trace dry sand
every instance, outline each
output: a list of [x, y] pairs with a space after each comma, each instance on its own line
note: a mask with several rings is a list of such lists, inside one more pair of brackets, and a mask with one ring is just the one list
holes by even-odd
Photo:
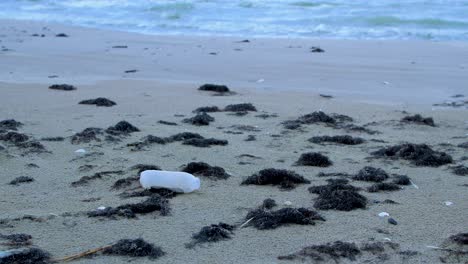
[[[47, 148], [48, 153], [32, 153], [1, 141], [0, 156], [0, 230], [1, 234], [26, 233], [32, 235], [34, 245], [47, 251], [57, 258], [112, 243], [123, 238], [142, 238], [162, 248], [167, 254], [156, 261], [162, 263], [289, 263], [276, 258], [281, 255], [291, 254], [306, 246], [338, 241], [361, 243], [392, 240], [400, 245], [399, 251], [389, 251], [389, 263], [438, 263], [443, 253], [426, 246], [440, 246], [448, 236], [467, 231], [468, 207], [467, 177], [454, 175], [448, 167], [456, 165], [468, 165], [466, 149], [456, 146], [468, 140], [466, 107], [435, 107], [431, 104], [457, 99], [449, 97], [456, 94], [468, 94], [468, 43], [306, 40], [302, 39], [250, 39], [250, 43], [237, 43], [243, 38], [153, 36], [79, 28], [33, 22], [3, 21], [0, 27], [0, 120], [14, 119], [25, 124], [17, 130], [39, 141]], [[325, 184], [326, 178], [317, 177], [318, 172], [340, 172], [355, 173], [365, 166], [375, 166], [391, 173], [408, 175], [419, 188], [405, 185], [401, 191], [372, 193], [360, 191], [369, 200], [367, 208], [347, 212], [331, 210], [318, 210], [327, 221], [311, 225], [286, 225], [273, 230], [260, 230], [250, 227], [235, 230], [232, 239], [188, 249], [184, 246], [204, 226], [218, 223], [241, 224], [249, 210], [259, 206], [266, 197], [276, 200], [280, 209], [287, 200], [295, 207], [312, 208], [316, 195], [308, 192], [307, 187]], [[134, 219], [121, 218], [117, 220], [90, 218], [81, 213], [103, 206], [116, 206], [145, 198], [122, 199], [118, 195], [124, 190], [111, 190], [113, 183], [118, 179], [137, 175], [130, 167], [139, 163], [157, 165], [166, 170], [175, 170], [192, 161], [202, 161], [225, 168], [232, 176], [227, 180], [214, 181], [202, 177], [202, 190], [170, 199], [171, 215], [162, 217], [157, 211]], [[403, 160], [369, 159], [373, 150], [405, 142], [424, 143], [453, 157], [453, 164], [436, 167], [420, 167]], [[302, 130], [286, 130], [280, 123], [318, 110], [348, 115], [354, 118], [354, 123], [382, 133], [373, 135], [330, 128], [320, 124], [305, 125]], [[263, 168], [292, 169], [312, 182], [284, 192], [273, 186], [240, 186], [244, 178]], [[229, 140], [229, 145], [199, 148], [175, 142], [164, 145], [153, 144], [142, 151], [132, 151], [126, 145], [149, 134], [166, 137], [180, 132], [195, 132], [203, 136]], [[106, 128], [126, 119], [141, 130], [116, 142], [102, 141], [72, 145], [70, 137], [88, 127]], [[238, 117], [225, 112], [209, 113], [216, 119], [208, 126], [198, 127], [180, 121], [194, 115], [191, 111], [201, 106], [223, 106], [245, 102], [254, 104], [259, 111]], [[363, 145], [350, 146], [313, 144], [306, 140], [313, 136], [345, 134], [359, 136], [367, 140]], [[292, 166], [302, 153], [311, 151], [326, 154], [335, 164], [327, 168]], [[153, 261], [146, 258], [98, 256], [74, 263], [148, 263]], [[229, 96], [218, 96], [196, 90], [203, 83], [227, 84], [237, 94]], [[114, 174], [92, 181], [86, 186], [72, 187], [70, 183], [84, 176], [107, 170], [124, 170], [122, 175]], [[434, 118], [437, 127], [400, 123], [401, 117], [416, 113]], [[77, 104], [83, 100], [105, 96], [118, 104], [112, 108]], [[50, 84], [70, 83], [79, 89], [73, 91], [58, 91], [47, 89]], [[36, 181], [15, 186], [7, 183], [19, 176], [32, 176]], [[363, 254], [357, 262], [381, 263], [377, 256]], [[387, 211], [399, 224], [393, 225], [376, 215]], [[417, 251], [416, 255], [404, 260], [397, 252], [406, 250]], [[230, 127], [237, 125], [254, 126], [258, 131], [240, 131]], [[87, 158], [73, 152], [81, 147], [89, 153], [102, 153]], [[41, 137], [66, 137], [62, 142], [41, 141]], [[309, 53], [310, 46], [321, 46], [325, 53]], [[44, 221], [16, 220], [26, 215], [38, 217]], [[95, 166], [88, 172], [80, 172], [79, 167], [87, 164]], [[158, 120], [177, 122], [177, 126], [159, 125]], [[372, 183], [352, 181], [352, 186], [367, 187]], [[395, 200], [398, 204], [374, 203], [386, 199]], [[277, 115], [265, 119], [255, 116], [264, 113]], [[67, 33], [69, 38], [56, 38], [55, 33]], [[257, 141], [245, 141], [248, 135], [256, 135]], [[239, 158], [244, 153], [261, 158]], [[334, 95], [332, 99], [320, 97], [320, 93]], [[31, 37], [34, 33], [47, 35], [43, 37]], [[129, 48], [111, 48], [123, 44]], [[137, 73], [123, 73], [136, 68]], [[389, 233], [378, 233], [379, 228]]]

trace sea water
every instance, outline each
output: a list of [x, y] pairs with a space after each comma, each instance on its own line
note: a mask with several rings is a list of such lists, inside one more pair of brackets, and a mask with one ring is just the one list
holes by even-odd
[[328, 0], [318, 1], [306, 0], [302, 1], [294, 0], [159, 0], [0, 0], [0, 18], [49, 21], [75, 25], [135, 32], [154, 34], [217, 35], [242, 36], [293, 37], [311, 37], [349, 39], [415, 39], [468, 41], [468, 0]]

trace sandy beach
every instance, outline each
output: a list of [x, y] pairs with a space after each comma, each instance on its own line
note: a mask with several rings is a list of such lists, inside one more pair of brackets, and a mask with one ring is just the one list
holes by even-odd
[[[342, 241], [355, 244], [360, 250], [354, 258], [324, 258], [323, 263], [450, 263], [467, 263], [467, 244], [460, 246], [466, 253], [454, 256], [449, 252], [429, 247], [457, 247], [446, 239], [454, 235], [467, 232], [468, 206], [467, 178], [468, 154], [468, 43], [457, 42], [387, 41], [288, 39], [164, 36], [108, 31], [36, 22], [1, 20], [0, 29], [0, 121], [12, 119], [22, 124], [12, 127], [0, 126], [0, 235], [22, 233], [31, 235], [33, 246], [49, 252], [55, 260], [121, 240], [141, 238], [161, 248], [166, 254], [156, 259], [98, 254], [90, 258], [77, 259], [74, 263], [280, 263], [322, 262], [310, 258], [292, 257], [288, 260], [278, 258], [296, 253], [305, 247]], [[89, 213], [100, 207], [114, 207], [143, 201], [149, 197], [124, 198], [121, 194], [138, 190], [138, 169], [131, 168], [138, 164], [154, 165], [164, 170], [177, 171], [190, 162], [203, 162], [224, 168], [229, 178], [216, 180], [201, 175], [201, 190], [166, 198], [171, 211], [168, 216], [156, 211], [133, 217], [90, 217]], [[262, 205], [267, 197], [279, 204], [271, 210], [286, 208], [306, 208], [318, 212], [325, 220], [307, 224], [286, 224], [273, 229], [258, 229], [253, 225], [244, 225], [248, 213]], [[365, 207], [347, 211], [313, 207], [319, 194], [309, 192], [308, 187], [326, 185], [329, 179], [347, 179], [367, 201]], [[292, 170], [311, 182], [284, 189], [277, 186], [240, 185], [246, 178], [266, 168]], [[437, 164], [432, 160], [417, 161], [427, 153], [416, 153], [416, 159], [378, 156], [377, 150], [406, 143], [425, 144], [439, 156], [442, 151], [451, 159]], [[377, 182], [358, 180], [359, 173], [366, 165], [384, 170], [390, 183], [397, 174], [409, 176], [411, 184], [399, 186], [398, 190], [371, 192], [368, 188]], [[235, 226], [230, 239], [186, 247], [201, 228], [221, 222]], [[227, 140], [228, 144], [199, 147], [168, 139], [181, 132], [197, 133], [206, 138]], [[196, 115], [195, 108], [216, 105], [221, 111], [206, 113], [215, 119], [207, 125], [198, 126], [183, 121]], [[333, 164], [327, 167], [295, 165], [302, 153], [323, 153]], [[345, 135], [363, 139], [362, 144], [312, 143], [311, 137]], [[227, 85], [233, 94], [226, 94], [197, 90], [203, 84]], [[109, 128], [124, 120], [140, 130], [132, 133], [115, 133]], [[80, 104], [82, 100], [106, 97], [117, 104], [110, 107]], [[101, 128], [90, 140], [74, 140], [74, 136], [87, 128]], [[257, 111], [227, 111], [226, 105], [251, 103]], [[415, 114], [433, 118], [434, 125], [401, 120]], [[333, 122], [300, 118], [315, 112], [326, 114]], [[364, 245], [378, 242], [385, 244], [385, 251], [367, 252]], [[66, 91], [50, 89], [53, 84], [72, 84], [77, 90]], [[116, 180], [132, 177], [134, 182], [121, 188], [113, 188]], [[149, 134], [164, 139], [163, 143], [148, 143], [145, 139]], [[10, 184], [19, 176], [31, 177], [33, 182]], [[15, 141], [7, 133], [18, 133], [29, 138]], [[77, 184], [71, 184], [97, 172], [98, 176]], [[319, 173], [343, 173], [339, 176], [320, 177]], [[0, 250], [10, 249], [0, 237]], [[325, 52], [311, 52], [311, 47], [320, 47]], [[454, 173], [456, 165], [464, 175]], [[378, 217], [381, 212], [387, 212], [390, 216]], [[397, 221], [396, 225], [388, 222], [390, 217]], [[62, 32], [68, 37], [55, 37]], [[86, 153], [75, 153], [82, 148]]]

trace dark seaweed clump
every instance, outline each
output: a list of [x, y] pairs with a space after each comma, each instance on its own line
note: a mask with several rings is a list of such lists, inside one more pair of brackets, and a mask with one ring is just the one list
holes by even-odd
[[55, 84], [50, 86], [49, 85], [49, 89], [55, 90], [70, 91], [78, 89], [75, 86], [66, 84]]
[[401, 119], [401, 122], [412, 123], [416, 123], [414, 124], [433, 126], [434, 128], [435, 124], [434, 121], [432, 117], [429, 117], [425, 118], [418, 114], [411, 116], [407, 116]]
[[205, 112], [200, 112], [202, 113], [199, 113], [195, 116], [191, 118], [184, 119], [183, 122], [198, 126], [204, 126], [209, 125], [209, 123], [214, 121], [215, 120], [214, 117], [213, 117], [209, 115]]
[[63, 137], [44, 137], [46, 138], [41, 138], [42, 142], [43, 141], [58, 142], [63, 141], [66, 139]]
[[354, 180], [365, 181], [377, 182], [381, 182], [387, 179], [389, 176], [383, 169], [367, 166], [362, 169], [354, 176], [353, 177]]
[[162, 120], [159, 120], [158, 123], [160, 124], [172, 126], [177, 126], [177, 123], [173, 122], [166, 121]]
[[295, 165], [305, 166], [309, 166], [326, 167], [330, 166], [333, 164], [328, 157], [319, 153], [313, 152], [308, 152], [310, 153], [305, 153], [300, 156], [300, 158], [296, 161]]
[[262, 204], [260, 208], [267, 209], [267, 210], [272, 209], [272, 208], [277, 206], [277, 205], [276, 201], [270, 198], [265, 199], [262, 203]]
[[27, 183], [35, 181], [34, 178], [27, 176], [22, 176], [18, 177], [11, 181], [10, 182], [9, 184], [12, 185], [18, 185], [22, 183]]
[[198, 88], [198, 90], [203, 91], [209, 91], [221, 93], [226, 93], [230, 92], [230, 90], [226, 85], [208, 84], [204, 84]]
[[155, 195], [155, 194], [165, 198], [170, 199], [178, 195], [177, 194], [177, 193], [171, 190], [164, 188], [149, 188], [151, 189], [146, 189], [137, 191], [129, 192], [124, 192], [119, 195], [119, 196], [123, 198], [144, 197], [149, 197]]
[[457, 166], [451, 167], [452, 172], [457, 175], [462, 176], [467, 176], [468, 174], [468, 167], [467, 167], [463, 165], [459, 165]]
[[81, 132], [77, 133], [76, 134], [72, 136], [71, 141], [72, 144], [75, 144], [88, 143], [92, 141], [100, 141], [100, 140], [97, 135], [102, 135], [103, 133], [103, 129], [99, 128], [90, 127], [85, 129]]
[[23, 125], [22, 123], [17, 121], [13, 119], [10, 119], [6, 120], [0, 121], [0, 129], [11, 130], [16, 130]]
[[193, 112], [195, 113], [199, 113], [206, 112], [204, 113], [215, 112], [220, 112], [221, 110], [216, 106], [207, 106], [203, 107], [200, 107], [194, 110]]
[[339, 135], [337, 136], [319, 136], [313, 137], [308, 140], [309, 141], [313, 143], [318, 143], [329, 142], [347, 145], [356, 145], [361, 144], [365, 141], [362, 138], [349, 136], [350, 135]]
[[345, 258], [355, 262], [357, 256], [361, 254], [361, 252], [357, 245], [353, 243], [344, 242], [340, 241], [336, 241], [332, 243], [328, 243], [324, 245], [315, 245], [306, 247], [299, 251], [290, 255], [283, 256], [279, 256], [278, 259], [283, 260], [299, 260], [303, 261], [323, 262], [332, 260], [337, 264], [340, 258]]
[[190, 162], [189, 164], [185, 165], [182, 169], [183, 172], [185, 172], [193, 174], [197, 176], [204, 176], [213, 179], [227, 179], [231, 176], [230, 175], [226, 173], [226, 171], [221, 167], [216, 166], [212, 166], [206, 163], [202, 162]]
[[145, 200], [141, 202], [133, 204], [127, 204], [121, 205], [115, 208], [111, 207], [104, 208], [106, 209], [90, 211], [87, 213], [88, 217], [102, 217], [115, 218], [115, 216], [120, 216], [128, 218], [135, 218], [139, 214], [145, 214], [150, 213], [156, 211], [160, 211], [161, 215], [165, 216], [169, 214], [170, 210], [169, 204], [167, 199], [158, 195], [154, 195]]
[[113, 101], [109, 99], [101, 97], [98, 97], [100, 98], [84, 100], [79, 102], [79, 104], [92, 105], [100, 106], [109, 107], [116, 105], [117, 104]]
[[16, 144], [20, 143], [25, 142], [28, 140], [29, 140], [29, 136], [28, 136], [24, 134], [12, 131], [2, 134], [0, 134], [0, 140]]
[[0, 257], [0, 263], [3, 264], [45, 264], [52, 263], [50, 257], [51, 257], [49, 253], [38, 248], [29, 248], [25, 249], [12, 250], [9, 252], [13, 253], [3, 257]]
[[280, 209], [276, 211], [268, 211], [260, 208], [251, 211], [248, 213], [245, 219], [250, 220], [249, 224], [260, 230], [270, 229], [274, 229], [282, 225], [288, 224], [311, 225], [315, 225], [315, 221], [319, 220], [322, 221], [326, 220], [315, 211], [305, 208], [286, 208]]
[[345, 179], [340, 179], [336, 180], [329, 180], [327, 185], [318, 186], [314, 186], [309, 188], [309, 192], [314, 193], [319, 195], [317, 199], [315, 200], [314, 207], [321, 210], [328, 210], [333, 209], [341, 211], [349, 211], [360, 208], [365, 209], [367, 202], [367, 198], [363, 196], [358, 193], [358, 188], [351, 185], [347, 184], [349, 182]]
[[217, 145], [224, 146], [228, 144], [228, 142], [227, 140], [223, 140], [212, 138], [201, 138], [203, 139], [197, 138], [191, 138], [193, 139], [188, 139], [183, 141], [182, 144], [187, 145], [189, 145], [197, 147], [209, 147], [213, 145]]
[[138, 239], [123, 239], [119, 241], [103, 251], [103, 254], [110, 255], [114, 255], [136, 257], [147, 257], [151, 259], [157, 259], [165, 254], [162, 249], [151, 244], [140, 238]]
[[312, 113], [304, 115], [298, 118], [299, 121], [303, 124], [326, 123], [327, 124], [334, 124], [338, 121], [336, 119], [328, 115], [321, 111], [317, 111]]
[[397, 184], [393, 183], [380, 182], [374, 184], [367, 189], [370, 192], [390, 191], [397, 191], [402, 189]]
[[452, 157], [448, 154], [444, 152], [435, 151], [426, 144], [415, 144], [407, 143], [405, 144], [397, 145], [381, 149], [372, 153], [374, 156], [381, 157], [399, 158], [411, 161], [414, 165], [419, 166], [425, 166], [436, 167], [447, 164], [452, 163], [453, 161]]
[[127, 144], [127, 146], [132, 147], [133, 147], [132, 151], [136, 151], [144, 149], [144, 147], [149, 146], [153, 144], [165, 144], [169, 141], [168, 140], [157, 136], [151, 135], [149, 135], [143, 138], [139, 141]]
[[0, 239], [7, 240], [9, 240], [8, 241], [7, 245], [12, 246], [24, 246], [31, 245], [31, 242], [32, 236], [27, 234], [16, 234], [6, 235], [0, 234]]
[[456, 146], [458, 147], [468, 149], [468, 142], [463, 142], [465, 143], [460, 143], [460, 144]]
[[224, 223], [220, 222], [219, 224], [211, 224], [213, 225], [203, 227], [198, 233], [193, 234], [192, 239], [194, 241], [186, 245], [187, 248], [191, 248], [200, 243], [206, 243], [217, 242], [223, 240], [227, 240], [232, 238], [233, 231], [235, 227], [231, 225]]
[[411, 181], [409, 177], [405, 175], [394, 175], [393, 183], [400, 185], [410, 185], [411, 183]]
[[106, 171], [98, 172], [91, 176], [85, 176], [81, 177], [78, 181], [75, 181], [71, 183], [71, 186], [74, 187], [85, 185], [94, 180], [101, 179], [105, 176], [107, 175], [116, 174], [121, 174], [124, 172], [120, 170], [117, 171]]
[[167, 142], [178, 141], [183, 141], [193, 139], [204, 139], [204, 137], [197, 133], [187, 132], [183, 132], [170, 136], [167, 140], [169, 141]]
[[250, 176], [244, 180], [241, 184], [244, 185], [279, 185], [281, 189], [285, 189], [286, 190], [295, 188], [297, 184], [307, 184], [311, 182], [302, 176], [292, 171], [281, 169], [276, 169], [270, 168], [268, 169], [264, 169]]
[[454, 242], [459, 245], [468, 245], [468, 233], [460, 233], [452, 236], [448, 239]]
[[255, 106], [250, 103], [243, 103], [239, 104], [235, 104], [227, 105], [224, 109], [224, 111], [233, 112], [245, 112], [252, 111], [256, 112], [257, 110]]
[[140, 131], [139, 129], [128, 122], [126, 121], [120, 121], [114, 126], [112, 126], [106, 129], [106, 132], [112, 135], [127, 135], [127, 134]]

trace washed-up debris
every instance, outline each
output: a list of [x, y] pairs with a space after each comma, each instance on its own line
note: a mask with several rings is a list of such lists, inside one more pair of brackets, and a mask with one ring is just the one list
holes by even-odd
[[383, 169], [371, 167], [372, 166], [366, 166], [360, 170], [353, 178], [354, 180], [365, 181], [377, 182], [381, 182], [389, 178], [389, 176]]
[[319, 94], [320, 97], [329, 99], [334, 98], [332, 95], [324, 94]]
[[107, 207], [104, 209], [99, 209], [87, 212], [88, 217], [101, 217], [114, 218], [118, 216], [129, 218], [136, 218], [138, 214], [145, 214], [150, 213], [155, 211], [159, 211], [161, 215], [165, 216], [169, 214], [170, 210], [169, 204], [167, 199], [158, 195], [154, 195], [141, 202], [133, 204], [127, 204], [121, 205], [115, 208], [111, 207]]
[[163, 120], [159, 120], [158, 123], [160, 124], [172, 126], [177, 126], [178, 124], [174, 122], [165, 121]]
[[168, 139], [169, 142], [176, 141], [181, 141], [193, 139], [203, 139], [204, 137], [197, 133], [187, 132], [184, 132], [180, 133], [170, 136]]
[[275, 118], [279, 116], [277, 114], [273, 114], [263, 113], [261, 114], [255, 115], [255, 117], [264, 119], [271, 118]]
[[402, 121], [400, 122], [409, 123], [413, 123], [421, 125], [433, 126], [434, 128], [435, 124], [434, 121], [432, 117], [427, 117], [425, 118], [420, 115], [421, 114], [415, 114], [417, 115], [410, 116], [406, 116], [400, 120]]
[[124, 73], [135, 73], [139, 71], [136, 69], [132, 69], [130, 70], [125, 70]]
[[356, 209], [362, 208], [362, 209], [366, 208], [367, 198], [358, 193], [358, 188], [348, 184], [348, 181], [345, 179], [329, 179], [327, 185], [318, 186], [314, 186], [309, 188], [309, 192], [314, 193], [319, 195], [315, 201], [314, 207], [321, 210], [331, 210], [331, 209], [343, 211], [350, 211]]
[[211, 224], [213, 225], [203, 227], [198, 233], [193, 234], [191, 243], [186, 244], [186, 248], [192, 248], [196, 245], [202, 243], [211, 243], [231, 239], [232, 237], [233, 231], [235, 227], [231, 225], [224, 223], [220, 222], [219, 224]]
[[67, 84], [55, 84], [50, 86], [49, 85], [49, 89], [55, 90], [68, 91], [77, 90], [77, 88], [75, 86]]
[[311, 47], [310, 50], [310, 52], [315, 53], [322, 53], [326, 51], [319, 47]]
[[405, 143], [407, 144], [396, 145], [389, 147], [383, 148], [379, 150], [372, 153], [373, 156], [380, 157], [399, 158], [411, 161], [414, 165], [419, 166], [425, 166], [436, 167], [447, 164], [452, 163], [453, 161], [452, 157], [448, 154], [444, 152], [435, 151], [426, 144], [417, 144]]
[[197, 138], [191, 138], [193, 139], [188, 139], [183, 141], [182, 144], [185, 145], [189, 145], [197, 147], [209, 147], [213, 145], [217, 145], [224, 146], [228, 144], [228, 142], [227, 140], [223, 140], [212, 138], [205, 138], [201, 139]]
[[146, 189], [153, 188], [165, 188], [175, 192], [185, 193], [189, 193], [199, 189], [200, 187], [200, 178], [195, 177], [191, 174], [184, 172], [167, 171], [153, 170], [145, 170], [140, 175], [140, 183], [142, 187]]
[[368, 188], [367, 190], [370, 192], [390, 191], [397, 191], [402, 189], [397, 184], [393, 183], [379, 182], [380, 183], [376, 183], [369, 187]]
[[405, 175], [394, 175], [393, 179], [393, 183], [400, 185], [410, 185], [411, 183], [411, 181], [409, 177]]
[[315, 225], [315, 221], [324, 221], [326, 220], [315, 211], [305, 208], [286, 208], [280, 209], [276, 211], [268, 211], [261, 208], [250, 211], [245, 218], [249, 222], [248, 225], [252, 225], [256, 228], [260, 230], [269, 229], [274, 229], [282, 225], [288, 224], [311, 225]]
[[217, 180], [218, 179], [227, 179], [231, 176], [221, 167], [216, 166], [212, 166], [204, 162], [190, 162], [190, 163], [184, 166], [183, 165], [182, 171], [185, 172], [198, 176], [202, 176], [207, 177], [211, 179]]
[[453, 204], [453, 202], [449, 201], [447, 201], [443, 203], [447, 206], [452, 206]]
[[388, 218], [388, 220], [387, 220], [389, 224], [396, 225], [398, 225], [398, 222], [393, 218]]
[[229, 88], [225, 85], [209, 84], [204, 84], [198, 88], [198, 90], [203, 91], [208, 91], [220, 93], [227, 93], [231, 92]]
[[304, 166], [309, 166], [326, 167], [330, 166], [333, 164], [328, 157], [322, 154], [315, 152], [308, 152], [310, 153], [305, 153], [301, 154], [300, 158], [295, 162], [295, 165]]
[[49, 253], [38, 248], [22, 248], [20, 249], [15, 249], [3, 251], [0, 251], [0, 263], [3, 264], [47, 264], [52, 263], [51, 257]]
[[129, 47], [126, 45], [115, 45], [117, 46], [112, 46], [112, 48], [119, 49], [125, 49]]
[[24, 134], [12, 131], [9, 132], [2, 134], [0, 134], [0, 140], [15, 144], [16, 144], [28, 141], [30, 137]]
[[22, 183], [27, 183], [34, 182], [35, 180], [34, 178], [27, 176], [21, 176], [19, 177], [18, 177], [11, 181], [10, 182], [9, 184], [12, 185], [18, 185]]
[[116, 170], [118, 171], [106, 171], [98, 172], [91, 176], [84, 176], [82, 177], [77, 181], [72, 182], [71, 185], [72, 187], [76, 187], [84, 185], [86, 185], [91, 181], [99, 179], [101, 179], [105, 176], [115, 174], [123, 174], [124, 172], [120, 170]]
[[16, 130], [22, 126], [24, 125], [22, 123], [17, 121], [13, 119], [8, 119], [6, 120], [0, 121], [0, 129], [11, 130]]
[[103, 250], [103, 254], [110, 255], [114, 255], [136, 257], [147, 257], [151, 259], [157, 259], [165, 254], [160, 247], [157, 247], [152, 244], [147, 242], [140, 238], [138, 239], [124, 239], [120, 240], [107, 249]]
[[389, 217], [390, 215], [390, 214], [386, 212], [382, 212], [377, 215], [382, 218]]
[[240, 104], [235, 104], [227, 105], [224, 109], [224, 111], [231, 112], [245, 112], [252, 111], [256, 112], [257, 110], [255, 106], [254, 106], [250, 103], [242, 103]]
[[[23, 246], [28, 246], [32, 244], [31, 242], [32, 236], [27, 234], [16, 234], [6, 235], [0, 234], [0, 238], [1, 240], [5, 240], [9, 241], [5, 243], [0, 243], [8, 246], [12, 246], [16, 247]], [[0, 259], [1, 261], [1, 257]]]
[[117, 104], [113, 101], [109, 99], [101, 97], [99, 97], [95, 99], [91, 99], [80, 101], [79, 104], [92, 105], [100, 106], [109, 107], [116, 105]]
[[128, 122], [126, 121], [120, 121], [114, 126], [112, 126], [106, 129], [106, 132], [112, 135], [117, 135], [115, 136], [122, 135], [127, 135], [127, 134], [140, 131], [139, 129]]
[[189, 118], [183, 120], [184, 123], [187, 123], [198, 126], [204, 126], [208, 125], [215, 120], [214, 117], [213, 117], [209, 115], [205, 112], [200, 112], [202, 113], [198, 113], [196, 116]]
[[256, 136], [254, 135], [248, 135], [246, 139], [243, 141], [255, 141], [256, 140]]
[[48, 152], [44, 146], [40, 142], [36, 141], [29, 141], [25, 142], [22, 142], [15, 145], [19, 148], [26, 149], [27, 149], [28, 153], [39, 153]]
[[340, 135], [336, 136], [318, 136], [308, 139], [309, 142], [316, 143], [330, 142], [333, 143], [348, 145], [356, 145], [364, 143], [364, 141], [362, 138], [349, 136], [350, 135]]
[[147, 135], [147, 136], [143, 138], [139, 141], [127, 144], [127, 146], [132, 147], [132, 151], [136, 151], [144, 149], [144, 148], [153, 144], [161, 144], [163, 145], [167, 143], [169, 141], [168, 140], [157, 136], [151, 135]]
[[54, 35], [57, 37], [69, 37], [67, 34], [63, 33], [59, 33], [59, 34]]
[[78, 154], [82, 154], [86, 153], [86, 150], [84, 149], [78, 149], [74, 151], [74, 152]]
[[361, 251], [355, 243], [351, 243], [339, 241], [335, 241], [335, 242], [322, 245], [315, 245], [306, 247], [299, 251], [290, 255], [280, 256], [279, 255], [278, 259], [283, 260], [296, 260], [306, 262], [306, 261], [321, 262], [329, 262], [333, 261], [338, 264], [340, 258], [345, 258], [355, 262], [357, 256], [361, 255]]
[[274, 208], [272, 207], [276, 207], [277, 205], [276, 201], [270, 198], [265, 199], [262, 203], [262, 204], [260, 208], [268, 210]]
[[85, 129], [81, 132], [77, 133], [76, 134], [72, 136], [71, 141], [72, 144], [77, 144], [88, 143], [92, 141], [100, 141], [99, 137], [98, 136], [103, 134], [103, 129], [99, 128], [91, 127]]
[[63, 141], [66, 139], [63, 137], [44, 137], [46, 138], [41, 138], [42, 142], [43, 141], [58, 142]]
[[77, 260], [81, 258], [94, 256], [99, 253], [106, 255], [126, 256], [131, 257], [147, 257], [154, 260], [166, 254], [160, 247], [159, 247], [147, 242], [141, 238], [136, 239], [122, 239], [111, 245], [104, 246], [89, 250], [70, 256], [57, 260], [55, 262], [68, 262], [73, 260]]
[[347, 177], [351, 176], [350, 174], [341, 172], [332, 172], [330, 173], [320, 172], [316, 175], [319, 177]]
[[175, 197], [178, 193], [168, 189], [164, 188], [148, 188], [150, 189], [146, 189], [134, 191], [130, 191], [124, 192], [118, 195], [122, 198], [147, 197], [150, 197], [154, 195], [158, 195], [167, 199], [170, 199]]
[[222, 110], [220, 109], [216, 106], [206, 106], [204, 107], [200, 107], [194, 110], [193, 112], [196, 113], [201, 113], [205, 112], [206, 113], [215, 112], [219, 112]]
[[468, 149], [468, 142], [463, 142], [465, 143], [458, 144], [457, 147]]
[[264, 169], [250, 176], [244, 180], [241, 184], [244, 185], [279, 185], [281, 189], [289, 190], [295, 188], [297, 184], [307, 184], [311, 182], [302, 176], [292, 171], [281, 169], [268, 168], [270, 169]]
[[453, 173], [460, 176], [467, 176], [468, 174], [468, 167], [467, 167], [463, 165], [459, 165], [457, 166], [451, 167], [452, 173]]

